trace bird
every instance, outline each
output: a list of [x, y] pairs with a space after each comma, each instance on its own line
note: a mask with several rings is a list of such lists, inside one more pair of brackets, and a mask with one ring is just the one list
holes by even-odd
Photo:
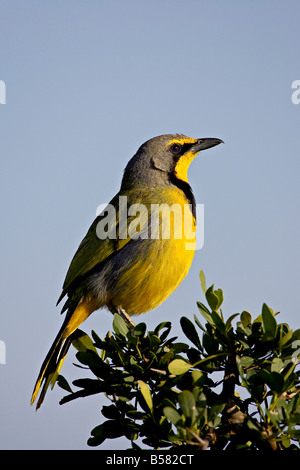
[[[42, 365], [32, 393], [31, 405], [37, 400], [36, 409], [43, 403], [48, 387], [53, 388], [56, 382], [65, 357], [80, 325], [95, 311], [105, 307], [114, 314], [119, 314], [131, 329], [135, 326], [130, 316], [141, 314], [155, 309], [175, 290], [188, 273], [195, 253], [196, 202], [187, 174], [189, 166], [199, 152], [224, 142], [219, 138], [192, 138], [182, 134], [164, 134], [147, 140], [130, 160], [125, 168], [121, 182], [120, 190], [103, 211], [96, 217], [79, 246], [69, 266], [57, 304], [65, 298], [62, 313], [66, 312], [62, 325]], [[184, 212], [191, 222], [188, 228], [183, 224], [178, 228], [179, 223], [175, 216], [178, 208]], [[169, 219], [169, 225], [163, 221]]]

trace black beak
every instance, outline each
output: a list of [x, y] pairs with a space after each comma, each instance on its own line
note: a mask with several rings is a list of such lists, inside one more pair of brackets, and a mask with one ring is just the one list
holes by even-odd
[[215, 138], [201, 138], [197, 140], [197, 141], [192, 147], [192, 151], [195, 153], [199, 152], [199, 151], [207, 149], [215, 146], [221, 144], [219, 143], [224, 143], [221, 139]]

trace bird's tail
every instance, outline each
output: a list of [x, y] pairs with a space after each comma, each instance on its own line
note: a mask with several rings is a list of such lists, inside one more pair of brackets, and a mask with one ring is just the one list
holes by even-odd
[[36, 409], [40, 407], [45, 397], [49, 384], [53, 389], [64, 360], [72, 341], [72, 335], [80, 325], [95, 309], [94, 301], [88, 300], [81, 300], [72, 314], [68, 313], [63, 324], [50, 349], [43, 363], [32, 394], [31, 401], [32, 405], [36, 399], [42, 384], [43, 386], [39, 398], [37, 402]]

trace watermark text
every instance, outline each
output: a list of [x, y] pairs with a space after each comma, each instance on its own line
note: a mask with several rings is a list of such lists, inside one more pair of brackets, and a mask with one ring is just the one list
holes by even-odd
[[0, 104], [6, 104], [6, 85], [4, 81], [2, 80], [0, 80]]
[[204, 243], [204, 204], [196, 204], [196, 225], [191, 204], [182, 204], [175, 203], [171, 205], [165, 203], [157, 204], [153, 203], [147, 206], [141, 203], [133, 204], [129, 205], [126, 196], [119, 196], [118, 208], [111, 204], [102, 204], [98, 206], [96, 213], [99, 218], [96, 229], [96, 233], [99, 239], [118, 239], [123, 240], [130, 238], [134, 240], [141, 239], [163, 240], [170, 239], [185, 239], [185, 250], [198, 250], [202, 248]]
[[6, 364], [6, 346], [4, 341], [2, 340], [0, 340], [0, 364]]
[[296, 90], [292, 93], [291, 98], [293, 104], [298, 105], [300, 102], [300, 80], [294, 80], [292, 83], [291, 88]]

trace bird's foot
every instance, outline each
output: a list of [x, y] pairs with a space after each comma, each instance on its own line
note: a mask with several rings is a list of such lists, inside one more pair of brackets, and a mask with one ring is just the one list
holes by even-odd
[[116, 312], [117, 313], [118, 313], [125, 322], [128, 327], [132, 330], [134, 329], [136, 325], [135, 324], [127, 313], [123, 308], [119, 307]]

